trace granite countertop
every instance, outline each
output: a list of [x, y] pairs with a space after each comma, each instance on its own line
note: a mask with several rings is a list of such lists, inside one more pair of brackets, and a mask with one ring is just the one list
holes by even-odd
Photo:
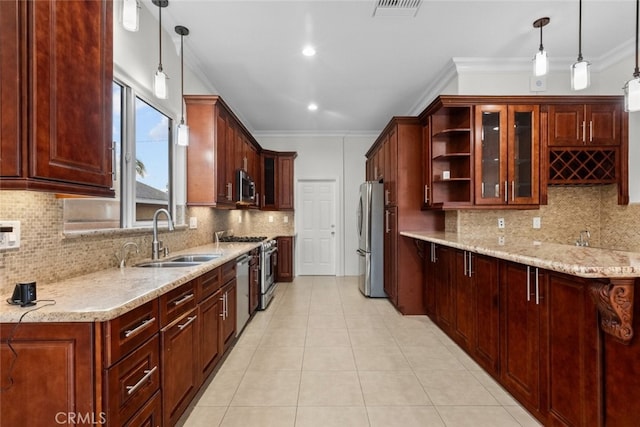
[[[214, 243], [172, 253], [171, 257], [183, 254], [198, 254], [222, 252], [222, 256], [211, 261], [196, 266], [164, 268], [144, 268], [129, 266], [122, 269], [116, 267], [50, 284], [37, 285], [37, 293], [38, 305], [27, 307], [14, 306], [5, 303], [0, 305], [0, 322], [18, 322], [24, 313], [29, 312], [21, 322], [97, 322], [110, 320], [164, 294], [169, 291], [259, 246], [261, 243], [220, 243], [218, 249]], [[48, 305], [48, 300], [55, 300], [55, 305]], [[34, 307], [38, 309], [29, 313]]]
[[498, 236], [486, 237], [465, 236], [456, 233], [417, 231], [406, 231], [399, 234], [412, 238], [502, 259], [585, 278], [629, 278], [640, 277], [640, 253], [605, 249], [592, 247], [581, 247], [564, 244], [534, 241], [527, 239], [506, 236], [502, 242]]

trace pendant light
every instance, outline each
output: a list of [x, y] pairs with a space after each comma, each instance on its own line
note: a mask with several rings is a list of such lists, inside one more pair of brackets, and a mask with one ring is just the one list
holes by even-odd
[[582, 32], [582, 0], [579, 0], [579, 49], [577, 60], [571, 67], [571, 86], [573, 90], [583, 90], [590, 86], [590, 63], [584, 60], [582, 54], [581, 34]]
[[183, 99], [184, 95], [184, 51], [183, 40], [184, 36], [189, 35], [189, 30], [185, 27], [179, 25], [175, 27], [175, 32], [180, 35], [180, 42], [181, 70], [181, 107], [182, 111], [180, 124], [177, 127], [176, 145], [189, 146], [189, 129], [184, 120], [184, 103]]
[[133, 32], [137, 32], [139, 29], [139, 6], [137, 0], [124, 0], [122, 8], [122, 24], [124, 29]]
[[635, 67], [632, 79], [627, 82], [624, 87], [625, 101], [625, 111], [632, 112], [640, 111], [640, 70], [638, 66], [639, 18], [640, 0], [636, 0], [636, 33], [635, 44]]
[[539, 50], [534, 57], [533, 67], [533, 71], [535, 76], [542, 76], [547, 74], [548, 68], [548, 60], [546, 51], [544, 49], [542, 39], [542, 28], [547, 25], [550, 21], [550, 17], [544, 17], [536, 20], [533, 24], [533, 28], [540, 28], [540, 41]]
[[167, 75], [163, 72], [162, 61], [162, 30], [161, 21], [162, 23], [161, 14], [162, 8], [167, 7], [169, 2], [166, 0], [152, 0], [154, 5], [158, 6], [159, 12], [159, 63], [158, 68], [154, 76], [154, 93], [157, 98], [162, 99], [167, 99], [168, 95], [167, 84]]

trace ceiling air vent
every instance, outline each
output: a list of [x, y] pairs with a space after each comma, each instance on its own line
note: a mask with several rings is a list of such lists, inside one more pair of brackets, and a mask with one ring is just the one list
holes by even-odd
[[422, 0], [375, 0], [375, 8], [372, 16], [408, 16], [412, 17], [416, 15], [421, 4]]

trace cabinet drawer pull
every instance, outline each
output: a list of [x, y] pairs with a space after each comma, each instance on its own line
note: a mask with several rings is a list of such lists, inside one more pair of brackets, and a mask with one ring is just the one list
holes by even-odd
[[143, 371], [145, 374], [135, 385], [131, 386], [126, 386], [127, 394], [129, 396], [133, 394], [139, 388], [150, 379], [151, 376], [157, 371], [158, 367], [154, 366], [152, 369]]
[[177, 306], [182, 304], [186, 302], [194, 297], [194, 294], [192, 293], [190, 294], [188, 294], [179, 299], [180, 300], [173, 301], [174, 306]]
[[196, 316], [186, 318], [188, 319], [186, 323], [182, 324], [179, 324], [178, 327], [179, 330], [183, 330], [185, 328], [194, 321], [197, 317], [197, 315], [194, 315]]
[[153, 318], [142, 321], [141, 324], [132, 329], [128, 330], [126, 330], [124, 334], [125, 338], [127, 338], [139, 332], [152, 324], [156, 320], [154, 316]]

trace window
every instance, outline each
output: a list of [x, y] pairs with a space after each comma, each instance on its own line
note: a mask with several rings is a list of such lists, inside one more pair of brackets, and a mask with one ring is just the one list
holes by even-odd
[[135, 172], [135, 222], [151, 221], [154, 213], [158, 208], [170, 209], [169, 197], [171, 185], [169, 170], [170, 159], [171, 119], [139, 98], [135, 98], [135, 160], [134, 164]]
[[175, 214], [176, 210], [173, 193], [173, 177], [172, 172], [173, 150], [171, 140], [173, 121], [169, 116], [135, 93], [133, 89], [119, 82], [113, 81], [113, 141], [115, 153], [116, 173], [114, 181], [115, 198], [72, 198], [64, 200], [64, 215], [65, 231], [88, 229], [119, 228], [131, 228], [149, 224], [157, 208], [166, 208], [171, 212], [174, 222], [178, 222]]

